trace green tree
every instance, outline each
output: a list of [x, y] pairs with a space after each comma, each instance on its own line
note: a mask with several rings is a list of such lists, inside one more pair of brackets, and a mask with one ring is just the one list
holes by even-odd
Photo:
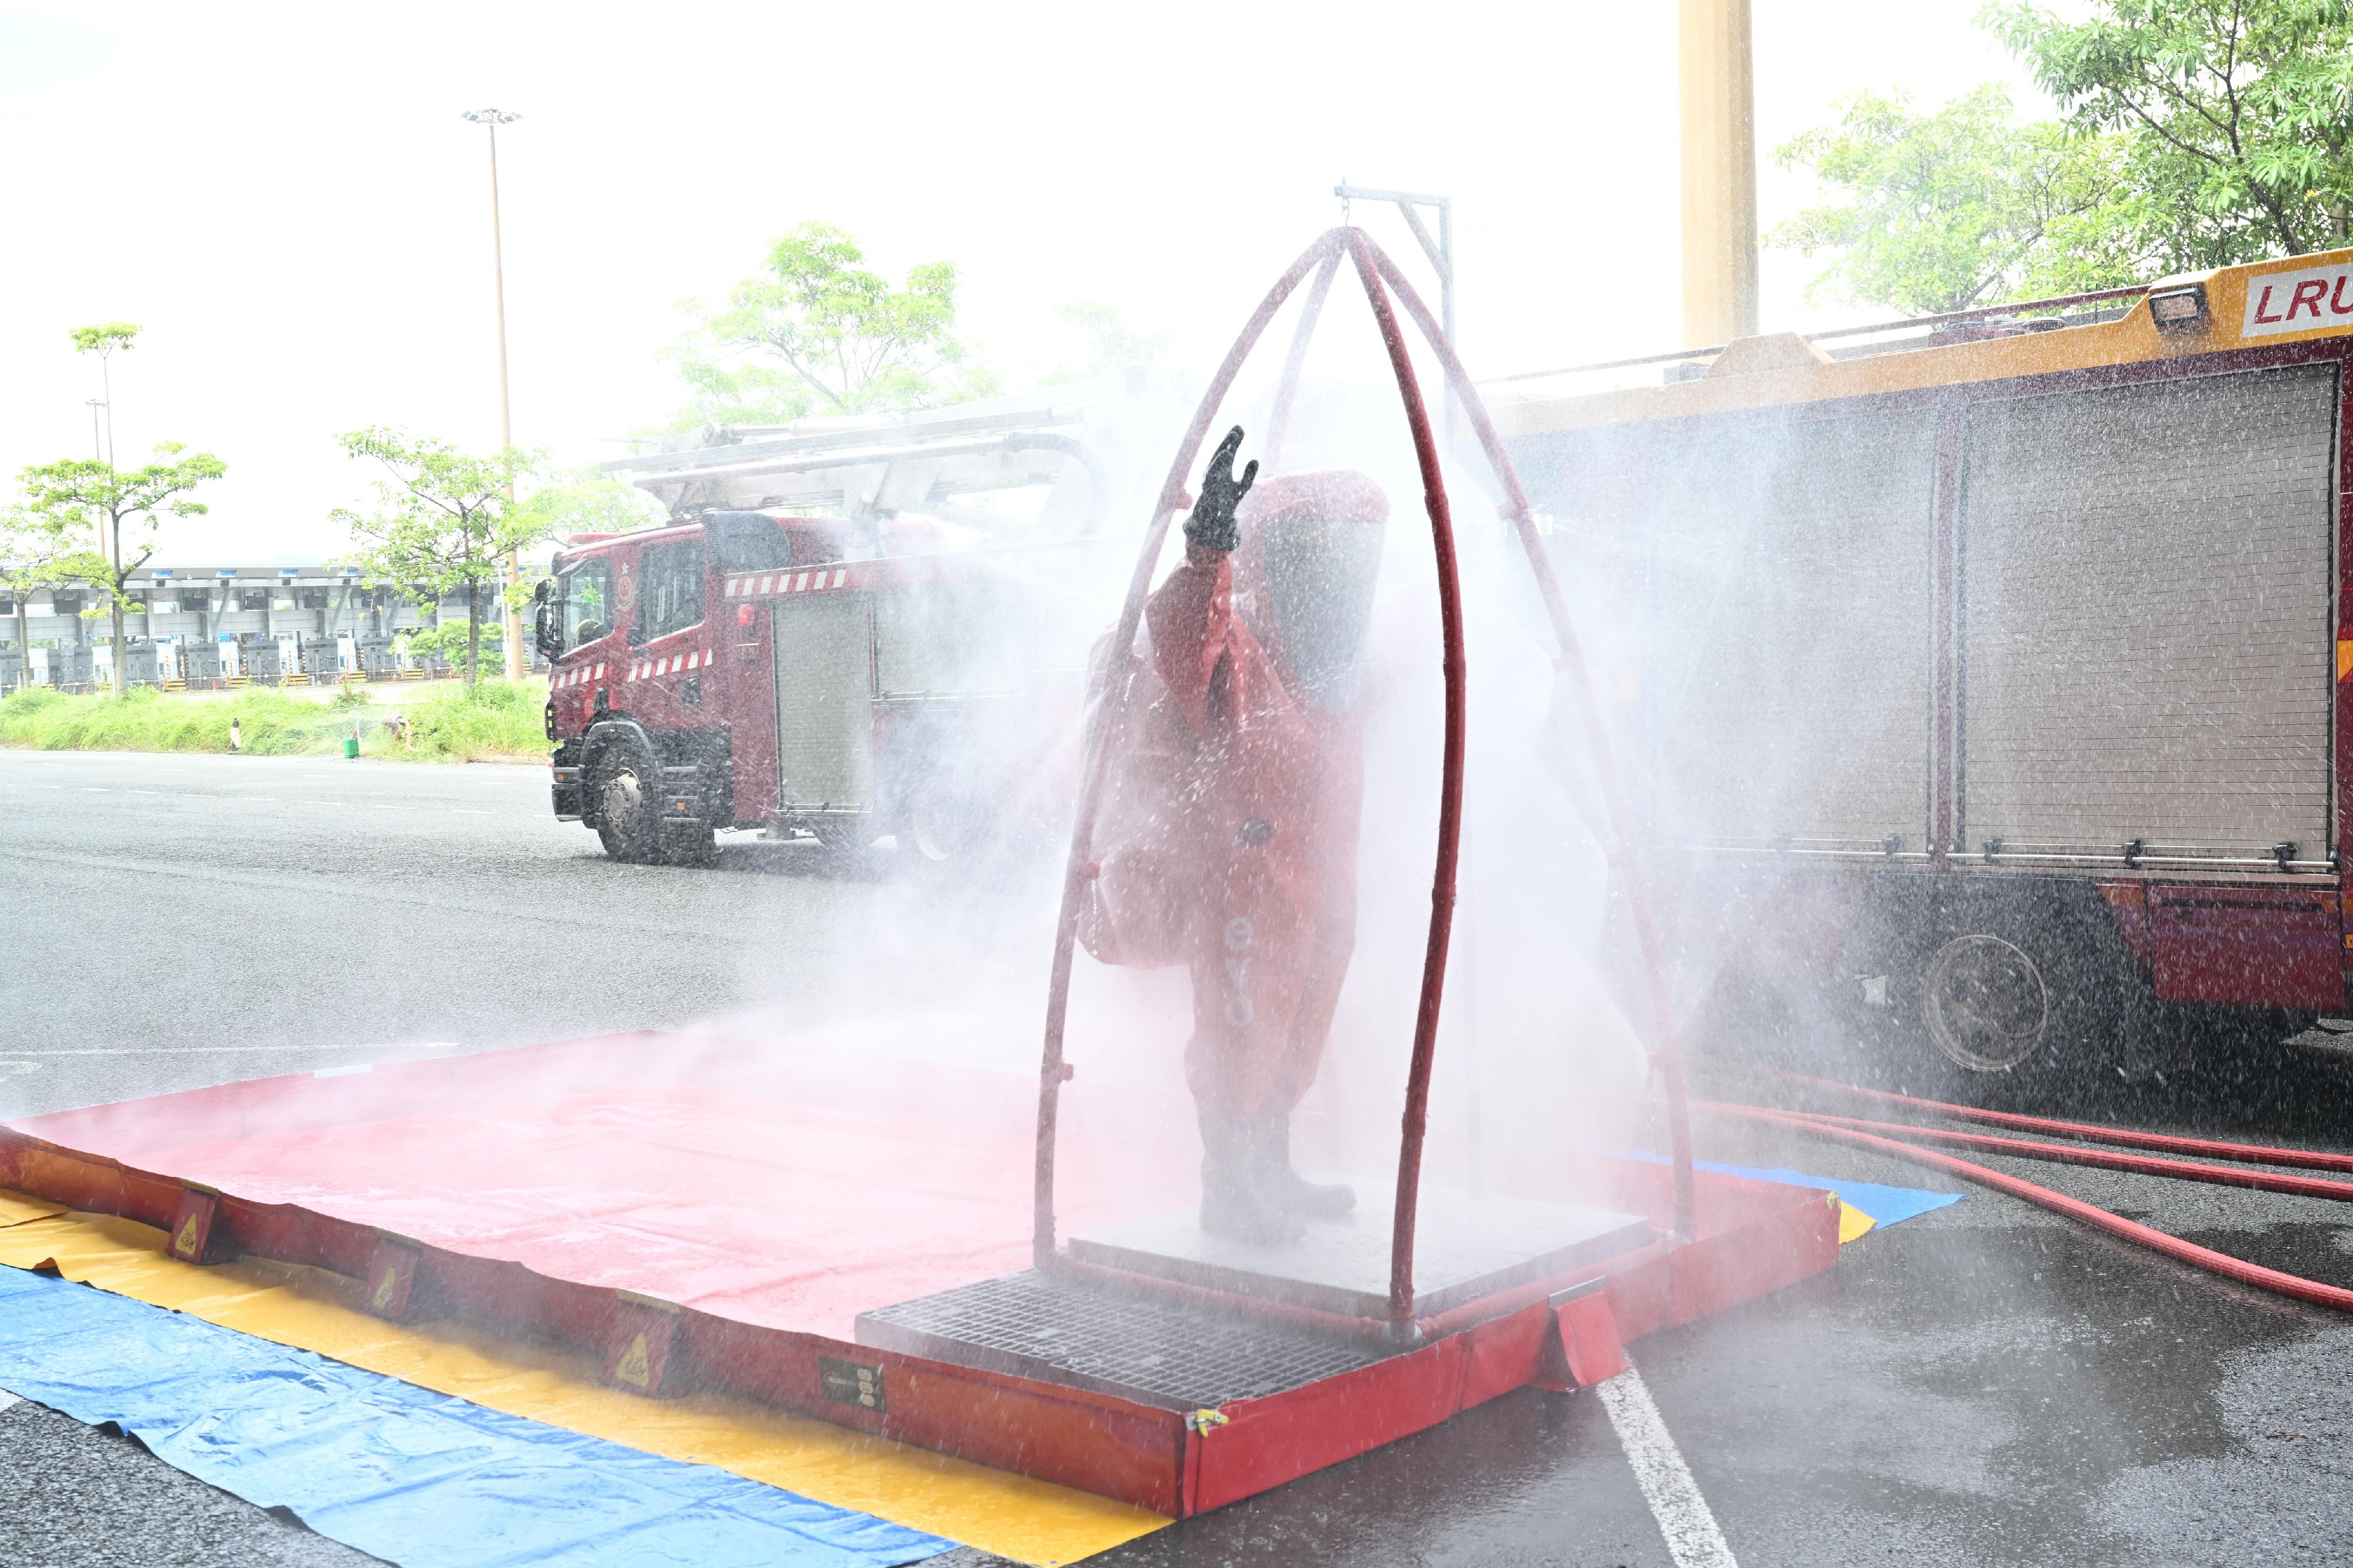
[[142, 329], [140, 325], [122, 321], [108, 321], [71, 330], [70, 336], [78, 353], [98, 353], [103, 357], [117, 350], [128, 351], [134, 346], [136, 337]]
[[2353, 0], [2083, 0], [2064, 20], [2021, 0], [1996, 0], [1978, 19], [2023, 59], [2065, 113], [2060, 121], [2017, 124], [1999, 87], [1985, 87], [1931, 114], [1916, 114], [1899, 94], [1848, 100], [1841, 123], [1810, 132], [1777, 151], [1785, 166], [1809, 166], [1841, 196], [1773, 230], [1768, 244], [1837, 258], [1818, 285], [1863, 301], [1924, 310], [1953, 308], [2010, 294], [2063, 294], [2353, 242]]
[[80, 519], [45, 511], [20, 503], [0, 511], [0, 587], [13, 599], [20, 683], [29, 679], [31, 668], [27, 603], [32, 589], [59, 581], [58, 564], [79, 549], [72, 534]]
[[2353, 0], [2093, 0], [2088, 19], [2065, 20], [2018, 0], [1988, 5], [1978, 19], [2024, 59], [2077, 130], [2125, 133], [2131, 139], [2130, 185], [2147, 199], [2152, 238], [2170, 270], [2202, 268], [2346, 244], [2353, 202]]
[[411, 658], [434, 660], [464, 668], [468, 659], [469, 639], [473, 634], [468, 624], [454, 622], [403, 633], [406, 655]]
[[1831, 250], [1837, 259], [1807, 290], [1810, 300], [1825, 293], [1917, 312], [1954, 311], [2016, 293], [2052, 295], [2115, 286], [2144, 277], [2149, 258], [2140, 238], [2144, 203], [2126, 185], [2128, 150], [2120, 136], [2076, 133], [2053, 123], [2021, 124], [2000, 86], [1989, 83], [1930, 113], [1916, 112], [1903, 93], [1865, 93], [1845, 100], [1839, 123], [1807, 132], [1775, 151], [1781, 166], [1809, 168], [1843, 199], [1801, 212], [1767, 235], [1767, 244], [1808, 255]]
[[69, 334], [78, 353], [98, 355], [101, 368], [102, 400], [106, 412], [106, 436], [103, 459], [111, 463], [114, 458], [111, 419], [111, 358], [112, 352], [132, 350], [142, 329], [138, 324], [117, 321], [101, 322], [72, 330]]
[[899, 287], [866, 265], [863, 250], [850, 236], [828, 224], [805, 222], [773, 246], [761, 273], [736, 284], [723, 308], [707, 312], [670, 356], [695, 395], [681, 424], [785, 423], [806, 416], [928, 407], [986, 393], [992, 384], [955, 331], [957, 273], [946, 261], [917, 265]]
[[649, 493], [634, 486], [601, 476], [592, 470], [539, 489], [522, 503], [522, 510], [535, 519], [542, 538], [559, 538], [571, 533], [623, 533], [662, 524], [668, 519], [667, 510]]
[[350, 559], [373, 584], [425, 585], [439, 596], [463, 590], [468, 608], [464, 665], [466, 687], [470, 695], [479, 679], [484, 611], [509, 552], [534, 544], [546, 536], [546, 516], [512, 500], [515, 482], [537, 471], [534, 459], [513, 447], [490, 458], [468, 455], [438, 439], [385, 427], [370, 427], [337, 437], [350, 458], [375, 461], [385, 472], [375, 482], [376, 505], [367, 513], [339, 507], [329, 517], [347, 530], [355, 547]]
[[[71, 459], [25, 469], [20, 477], [28, 506], [65, 528], [79, 520], [94, 520], [99, 548], [79, 550], [58, 560], [52, 569], [61, 576], [90, 584], [106, 599], [114, 659], [113, 683], [117, 696], [127, 694], [128, 665], [124, 620], [129, 576], [145, 564], [156, 550], [163, 515], [183, 517], [206, 514], [209, 508], [190, 498], [190, 491], [225, 474], [226, 465], [210, 452], [185, 455], [178, 445], [165, 442], [154, 450], [155, 460], [131, 471], [119, 470], [111, 461]], [[127, 523], [133, 532], [127, 545], [123, 535]]]

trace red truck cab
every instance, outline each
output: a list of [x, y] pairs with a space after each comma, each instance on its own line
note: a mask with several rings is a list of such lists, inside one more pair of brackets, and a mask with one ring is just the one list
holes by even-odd
[[[540, 606], [540, 637], [552, 659], [546, 729], [554, 744], [554, 807], [558, 819], [583, 821], [597, 831], [608, 854], [621, 859], [689, 862], [708, 858], [716, 828], [759, 825], [775, 802], [739, 784], [738, 744], [760, 751], [765, 726], [740, 721], [773, 709], [773, 678], [759, 617], [724, 605], [723, 584], [727, 574], [841, 559], [852, 552], [852, 527], [836, 519], [778, 517], [758, 512], [714, 512], [651, 531], [590, 541], [558, 554]], [[754, 765], [742, 777], [756, 781], [766, 771]]]

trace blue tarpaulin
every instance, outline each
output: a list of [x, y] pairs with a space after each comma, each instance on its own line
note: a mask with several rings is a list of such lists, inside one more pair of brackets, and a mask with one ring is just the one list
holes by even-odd
[[1816, 1176], [1781, 1168], [1763, 1169], [1694, 1161], [1698, 1168], [1728, 1174], [1837, 1192], [1842, 1202], [1863, 1213], [1883, 1226], [1958, 1202], [1962, 1195], [1837, 1178]]
[[[1694, 1169], [1763, 1181], [1835, 1191], [1842, 1202], [1883, 1226], [1958, 1202], [1963, 1195], [1809, 1174], [1783, 1168], [1760, 1168], [1694, 1160]], [[1647, 1151], [1630, 1152], [1628, 1157], [1661, 1164], [1669, 1163], [1667, 1156]]]
[[92, 1425], [114, 1424], [174, 1466], [261, 1507], [283, 1507], [322, 1534], [410, 1568], [483, 1568], [510, 1564], [677, 1564], [702, 1568], [890, 1568], [948, 1552], [955, 1542], [703, 1466], [675, 1461], [518, 1416], [56, 1278], [0, 1267], [0, 1387]]

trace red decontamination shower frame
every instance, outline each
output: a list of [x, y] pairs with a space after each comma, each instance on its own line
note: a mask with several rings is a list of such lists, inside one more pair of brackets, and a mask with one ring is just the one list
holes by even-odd
[[1430, 921], [1403, 1117], [1394, 1211], [1388, 1314], [1390, 1331], [1409, 1334], [1413, 1328], [1413, 1261], [1422, 1146], [1457, 883], [1467, 721], [1462, 610], [1451, 509], [1429, 414], [1388, 291], [1392, 289], [1438, 359], [1504, 495], [1502, 510], [1521, 540], [1557, 642], [1556, 668], [1575, 694], [1615, 841], [1611, 859], [1631, 918], [1647, 981], [1652, 1032], [1650, 1055], [1664, 1096], [1673, 1171], [1672, 1239], [1684, 1242], [1696, 1235], [1690, 1132], [1682, 1064], [1662, 947], [1607, 731], [1557, 579], [1538, 536], [1530, 504], [1476, 388], [1435, 320], [1391, 258], [1362, 229], [1341, 226], [1321, 235], [1288, 268], [1255, 310], [1208, 385], [1166, 475], [1110, 645], [1121, 656], [1102, 661], [1087, 694], [1092, 729], [1065, 875], [1050, 972], [1037, 1124], [1033, 1256], [1041, 1271], [1057, 1266], [1054, 1178], [1060, 1089], [1071, 1076], [1063, 1047], [1080, 907], [1094, 870], [1092, 840], [1112, 745], [1133, 682], [1125, 679], [1145, 598], [1170, 523], [1190, 502], [1185, 482], [1228, 392], [1270, 322], [1311, 270], [1316, 273], [1279, 382], [1263, 460], [1271, 470], [1277, 462], [1305, 353], [1343, 256], [1352, 262], [1378, 326], [1410, 426], [1435, 547], [1443, 653], [1444, 735], [1439, 830]]

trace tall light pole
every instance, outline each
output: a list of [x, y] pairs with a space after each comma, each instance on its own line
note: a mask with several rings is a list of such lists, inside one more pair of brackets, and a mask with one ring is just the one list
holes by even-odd
[[[100, 411], [105, 409], [108, 421], [111, 426], [111, 396], [85, 400], [91, 411], [93, 425], [93, 460], [104, 466], [109, 463], [108, 449], [110, 443], [100, 438]], [[105, 532], [102, 521], [93, 518], [100, 551], [105, 550]]]
[[[485, 126], [489, 144], [501, 416], [501, 453], [512, 447], [507, 340], [504, 307], [502, 247], [495, 132], [500, 125], [515, 121], [521, 115], [491, 107], [463, 111], [462, 119]], [[521, 680], [527, 668], [520, 610], [511, 603], [504, 603], [507, 679]], [[510, 548], [507, 563], [509, 589], [520, 582], [519, 552]], [[510, 479], [508, 500], [512, 503], [512, 486]]]

